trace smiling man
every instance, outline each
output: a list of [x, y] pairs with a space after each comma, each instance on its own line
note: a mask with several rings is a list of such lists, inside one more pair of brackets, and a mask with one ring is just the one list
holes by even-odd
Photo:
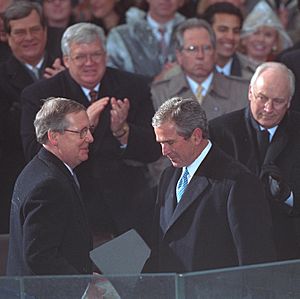
[[[46, 22], [39, 4], [28, 1], [18, 1], [13, 3], [7, 7], [3, 16], [4, 28], [10, 49], [12, 53], [0, 67], [0, 106], [1, 122], [1, 126], [3, 129], [3, 144], [1, 147], [0, 162], [1, 166], [0, 173], [0, 199], [3, 204], [1, 208], [1, 224], [0, 232], [8, 233], [8, 223], [9, 205], [15, 180], [25, 163], [21, 142], [20, 131], [21, 106], [20, 97], [22, 90], [29, 85], [42, 78], [43, 73], [46, 67], [51, 67], [56, 57], [51, 56], [54, 53], [48, 53], [46, 49], [47, 35], [47, 31]], [[2, 225], [3, 220], [8, 222]]]
[[248, 93], [249, 101], [249, 106], [245, 109], [230, 113], [210, 121], [210, 135], [212, 140], [219, 145], [222, 149], [245, 165], [262, 180], [271, 209], [273, 221], [273, 233], [279, 260], [296, 259], [300, 258], [300, 253], [298, 233], [299, 222], [299, 218], [291, 217], [299, 215], [300, 183], [300, 144], [299, 140], [300, 116], [297, 112], [289, 111], [290, 103], [295, 87], [295, 81], [294, 76], [290, 70], [282, 64], [274, 62], [268, 62], [259, 66], [251, 80]]
[[92, 270], [92, 264], [89, 255], [92, 245], [92, 239], [78, 181], [74, 175], [73, 169], [88, 158], [88, 149], [93, 140], [90, 129], [90, 122], [84, 106], [74, 101], [62, 98], [52, 98], [45, 102], [41, 109], [37, 114], [34, 123], [37, 140], [43, 146], [39, 152], [23, 170], [16, 181], [12, 203], [10, 225], [10, 235], [7, 268], [7, 275], [13, 276], [34, 275], [53, 275], [90, 274]]
[[33, 123], [34, 118], [42, 103], [41, 99], [53, 96], [65, 97], [74, 99], [86, 107], [91, 124], [95, 126], [95, 140], [91, 148], [90, 159], [78, 167], [77, 171], [80, 178], [84, 198], [88, 208], [88, 213], [93, 230], [98, 239], [106, 240], [134, 226], [145, 237], [145, 232], [151, 226], [152, 212], [154, 205], [154, 197], [149, 185], [146, 163], [155, 161], [160, 155], [159, 147], [156, 143], [151, 125], [151, 118], [154, 113], [150, 97], [148, 82], [144, 77], [106, 67], [106, 55], [105, 36], [101, 27], [88, 23], [79, 23], [69, 27], [64, 33], [62, 40], [62, 49], [64, 62], [66, 69], [53, 77], [28, 87], [22, 94], [23, 111], [21, 125], [21, 134], [26, 157], [28, 162], [39, 148], [35, 138]]
[[272, 261], [276, 258], [271, 233], [270, 211], [260, 181], [241, 164], [226, 155], [208, 139], [208, 127], [205, 113], [198, 102], [191, 98], [184, 99], [175, 97], [165, 102], [158, 110], [154, 116], [152, 122], [156, 136], [156, 140], [160, 143], [163, 155], [171, 161], [172, 165], [165, 170], [160, 178], [154, 223], [153, 241], [150, 257], [145, 266], [144, 271], [149, 272], [187, 272]]
[[232, 4], [225, 2], [216, 3], [208, 7], [202, 16], [205, 20], [209, 22], [215, 32], [217, 44], [216, 49], [217, 56], [216, 61], [216, 69], [226, 75], [230, 75], [242, 77], [248, 79], [250, 79], [259, 63], [250, 59], [237, 51], [240, 41], [240, 32], [243, 22], [243, 15], [239, 8]]

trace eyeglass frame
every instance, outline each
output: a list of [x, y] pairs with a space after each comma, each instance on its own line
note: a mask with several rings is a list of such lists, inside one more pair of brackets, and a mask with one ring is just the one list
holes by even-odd
[[83, 129], [79, 130], [64, 129], [63, 131], [65, 131], [73, 133], [79, 134], [80, 139], [84, 139], [87, 135], [89, 131], [92, 135], [95, 129], [96, 128], [93, 126], [88, 127], [84, 127]]
[[97, 52], [86, 54], [79, 54], [72, 56], [70, 55], [71, 60], [73, 60], [74, 61], [76, 65], [82, 65], [86, 63], [88, 59], [88, 58], [92, 61], [96, 63], [99, 63], [104, 55], [105, 55], [105, 51], [101, 50], [98, 50]]
[[251, 90], [254, 97], [256, 101], [257, 101], [263, 105], [266, 105], [269, 101], [270, 100], [273, 106], [277, 108], [275, 109], [280, 109], [284, 107], [285, 104], [288, 104], [291, 99], [291, 96], [287, 101], [286, 97], [285, 99], [281, 98], [272, 98], [268, 97], [265, 95], [261, 93], [257, 94], [252, 86]]
[[13, 30], [8, 34], [18, 39], [23, 39], [28, 33], [28, 32], [32, 35], [36, 35], [41, 33], [44, 29], [45, 28], [41, 25], [38, 25], [31, 27], [27, 29], [21, 29]]
[[199, 46], [191, 45], [187, 47], [183, 47], [182, 46], [181, 51], [185, 51], [189, 54], [191, 55], [195, 55], [199, 53], [199, 52], [201, 48], [201, 52], [205, 55], [206, 53], [207, 55], [212, 53], [214, 49], [215, 48], [211, 45], [205, 45]]

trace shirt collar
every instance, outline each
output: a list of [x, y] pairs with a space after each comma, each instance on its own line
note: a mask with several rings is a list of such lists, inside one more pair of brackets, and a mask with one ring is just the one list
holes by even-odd
[[216, 68], [219, 73], [223, 73], [225, 75], [229, 76], [231, 74], [231, 70], [233, 61], [233, 58], [229, 58], [231, 59], [223, 66], [225, 67], [220, 67], [220, 66], [216, 64]]
[[[201, 83], [202, 89], [202, 95], [204, 96], [206, 95], [208, 91], [210, 86], [213, 79], [213, 72], [211, 72], [207, 78]], [[195, 93], [195, 96], [197, 92], [197, 88], [199, 84], [188, 76], [186, 76], [188, 82], [191, 89], [194, 95]]]
[[[207, 145], [198, 157], [188, 166], [187, 167], [189, 174], [188, 178], [188, 182], [190, 182], [190, 181], [201, 164], [207, 155], [210, 150], [212, 146], [212, 144], [209, 139]], [[183, 167], [182, 173], [184, 173], [185, 167]]]
[[159, 28], [163, 26], [165, 29], [166, 30], [165, 35], [166, 42], [169, 43], [173, 29], [174, 25], [174, 18], [167, 22], [163, 24], [161, 24], [157, 22], [151, 17], [149, 13], [147, 15], [147, 21], [150, 27], [151, 28], [156, 39], [159, 40], [161, 39], [161, 35], [159, 31]]
[[[81, 88], [86, 97], [90, 100], [90, 98], [89, 94], [91, 90], [91, 89], [86, 88], [82, 86], [81, 87]], [[94, 90], [98, 93], [99, 92], [100, 84], [99, 82], [93, 89]]]
[[40, 61], [34, 66], [30, 64], [26, 63], [23, 64], [28, 68], [28, 69], [32, 71], [34, 68], [42, 69], [41, 68], [44, 61], [44, 57], [42, 57]]
[[271, 128], [265, 129], [267, 128], [265, 128], [260, 125], [259, 126], [259, 127], [261, 131], [266, 130], [269, 132], [269, 141], [271, 142], [274, 136], [274, 134], [275, 134], [278, 127], [278, 125]]

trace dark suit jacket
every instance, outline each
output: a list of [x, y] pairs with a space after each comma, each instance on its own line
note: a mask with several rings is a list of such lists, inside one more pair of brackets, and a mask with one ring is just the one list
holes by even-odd
[[161, 178], [159, 186], [155, 220], [155, 235], [150, 258], [145, 266], [145, 272], [186, 272], [265, 262], [275, 260], [275, 253], [271, 236], [271, 221], [269, 208], [267, 202], [264, 198], [262, 185], [257, 178], [253, 175], [242, 165], [225, 154], [214, 145], [194, 175], [187, 187], [180, 202], [175, 207], [176, 193], [176, 185], [182, 171], [171, 166], [165, 170]]
[[[0, 66], [0, 111], [1, 119], [0, 123], [2, 136], [1, 148], [2, 156], [0, 156], [0, 183], [0, 200], [1, 204], [0, 209], [0, 228], [1, 226], [0, 232], [4, 233], [8, 233], [8, 226], [9, 204], [12, 194], [13, 187], [16, 179], [25, 164], [25, 160], [22, 149], [20, 133], [20, 127], [21, 109], [20, 96], [22, 91], [26, 86], [31, 85], [34, 81], [26, 67], [13, 56], [11, 56], [7, 61]], [[45, 59], [44, 65], [47, 66], [52, 64], [53, 59], [47, 55]]]
[[294, 49], [296, 50], [289, 51], [286, 53], [281, 55], [278, 59], [278, 61], [283, 63], [284, 64], [294, 73], [296, 82], [295, 87], [295, 92], [293, 97], [292, 100], [290, 109], [300, 112], [300, 49]]
[[[132, 227], [132, 223], [141, 219], [143, 211], [154, 208], [154, 199], [150, 198], [150, 193], [145, 173], [145, 163], [155, 161], [160, 155], [160, 146], [156, 143], [153, 130], [151, 126], [151, 119], [154, 114], [148, 84], [144, 77], [139, 76], [114, 69], [108, 67], [102, 80], [98, 97], [114, 96], [120, 99], [127, 97], [130, 102], [128, 121], [130, 128], [129, 140], [126, 149], [122, 149], [118, 141], [112, 134], [110, 128], [110, 105], [107, 106], [103, 112], [99, 123], [94, 134], [94, 142], [90, 148], [90, 159], [79, 166], [78, 171], [83, 193], [89, 209], [91, 220], [99, 227], [109, 227], [113, 224], [117, 224], [117, 230], [122, 230]], [[26, 158], [30, 159], [39, 147], [35, 139], [33, 123], [36, 113], [42, 105], [42, 99], [52, 96], [57, 96], [69, 98], [88, 106], [89, 102], [82, 91], [81, 87], [74, 81], [67, 70], [52, 78], [35, 84], [25, 89], [22, 95], [22, 117], [21, 132]]]
[[15, 186], [12, 201], [10, 224], [10, 235], [7, 268], [7, 274], [13, 276], [54, 274], [86, 274], [92, 272], [91, 262], [89, 258], [89, 252], [92, 247], [91, 237], [84, 205], [78, 188], [71, 174], [61, 160], [43, 148], [38, 154], [24, 169], [18, 178]]
[[[249, 107], [223, 116], [213, 120], [210, 123], [210, 137], [216, 143], [227, 153], [248, 167], [254, 173], [259, 177], [260, 171], [258, 152], [254, 130], [250, 123], [250, 114]], [[300, 187], [300, 141], [299, 137], [300, 125], [300, 114], [290, 111], [286, 116], [279, 126], [268, 148], [265, 158], [264, 163], [272, 162], [278, 166], [284, 177], [289, 184], [294, 194], [294, 206], [293, 211], [296, 215], [299, 209]], [[300, 258], [300, 253], [293, 219], [286, 210], [288, 206], [269, 199], [273, 221], [274, 238], [278, 253], [278, 258], [282, 260], [296, 258]]]

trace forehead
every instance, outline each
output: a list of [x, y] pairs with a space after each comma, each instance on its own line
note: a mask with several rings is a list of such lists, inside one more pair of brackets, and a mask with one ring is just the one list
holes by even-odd
[[97, 38], [97, 39], [91, 42], [86, 43], [80, 42], [71, 42], [70, 44], [70, 48], [71, 52], [89, 52], [97, 50], [103, 50], [103, 47], [101, 42], [100, 39]]
[[232, 27], [240, 27], [241, 25], [241, 21], [239, 17], [235, 15], [226, 13], [216, 13], [213, 18], [213, 25], [217, 26], [224, 25], [229, 25]]
[[89, 126], [89, 120], [86, 111], [82, 110], [83, 111], [68, 113], [65, 117], [65, 118], [68, 122], [70, 125], [74, 125], [76, 127], [80, 128], [85, 126]]
[[185, 30], [183, 34], [183, 40], [185, 44], [201, 44], [212, 44], [211, 41], [208, 31], [204, 28], [192, 28]]
[[290, 90], [289, 81], [286, 73], [283, 71], [275, 69], [268, 69], [263, 72], [257, 79], [254, 87], [256, 92], [258, 92], [262, 93], [267, 96], [274, 98], [284, 98], [289, 96]]
[[9, 23], [11, 28], [22, 27], [22, 29], [25, 24], [32, 25], [40, 25], [41, 23], [40, 17], [37, 11], [36, 10], [32, 10], [29, 15], [23, 18], [18, 19], [9, 21]]

